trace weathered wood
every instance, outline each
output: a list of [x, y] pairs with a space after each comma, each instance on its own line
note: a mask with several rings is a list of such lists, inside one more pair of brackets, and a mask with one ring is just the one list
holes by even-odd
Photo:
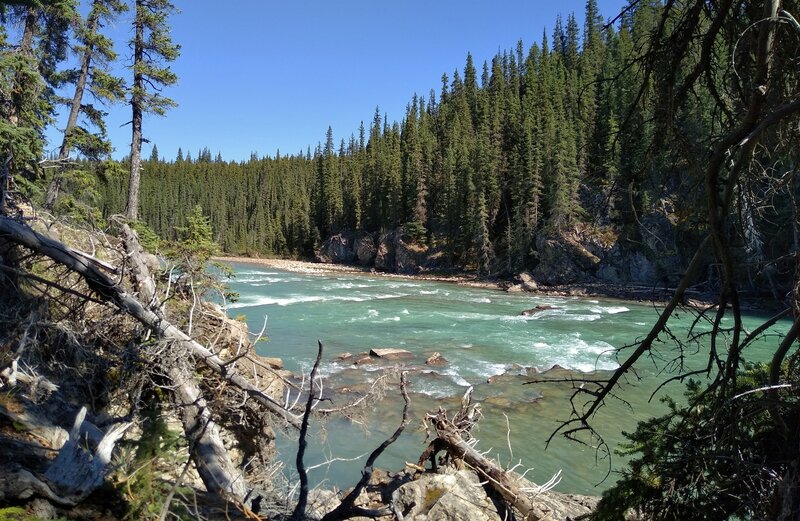
[[[242, 471], [233, 462], [222, 440], [219, 426], [214, 420], [194, 373], [194, 365], [183, 357], [176, 357], [166, 369], [168, 375], [172, 383], [171, 389], [178, 405], [185, 435], [189, 445], [189, 454], [207, 490], [224, 498], [235, 502], [247, 510], [258, 512], [258, 503], [264, 494], [249, 486]], [[135, 233], [127, 224], [123, 224], [123, 238], [131, 271], [131, 279], [141, 298], [147, 301], [150, 310], [160, 309], [161, 304], [156, 293], [155, 283], [143, 258], [144, 253]], [[165, 504], [161, 518], [163, 519], [169, 505]]]
[[75, 422], [70, 432], [68, 440], [48, 469], [45, 474], [46, 480], [67, 499], [72, 502], [77, 503], [87, 497], [103, 483], [108, 472], [113, 450], [116, 443], [124, 434], [131, 423], [121, 423], [112, 425], [105, 433], [95, 448], [87, 447], [88, 439], [81, 436], [81, 430], [86, 414], [86, 408], [82, 407], [76, 416]]
[[82, 276], [93, 291], [104, 301], [109, 302], [134, 318], [155, 333], [159, 338], [170, 339], [186, 347], [203, 364], [222, 378], [240, 389], [272, 413], [280, 417], [290, 425], [299, 429], [300, 425], [299, 418], [287, 410], [280, 404], [257, 388], [245, 378], [228, 367], [223, 360], [204, 346], [193, 340], [179, 329], [149, 309], [137, 299], [128, 293], [86, 259], [76, 254], [68, 247], [62, 243], [39, 234], [29, 227], [4, 216], [0, 216], [0, 237], [48, 257]]
[[152, 310], [152, 306], [153, 302], [156, 297], [156, 288], [155, 283], [143, 258], [143, 251], [135, 233], [128, 224], [124, 223], [121, 228], [124, 248], [127, 254], [130, 275], [139, 294], [140, 301], [147, 303]]
[[3, 473], [0, 473], [0, 503], [14, 501], [25, 500], [33, 496], [38, 496], [43, 497], [55, 503], [66, 506], [73, 506], [77, 503], [72, 499], [62, 497], [57, 494], [46, 484], [29, 471], [21, 468], [5, 468]]
[[432, 444], [432, 454], [427, 451], [418, 463], [422, 466], [428, 457], [435, 457], [435, 453], [441, 450], [447, 451], [451, 456], [459, 459], [474, 469], [483, 479], [488, 480], [488, 484], [507, 501], [521, 512], [526, 521], [536, 521], [546, 519], [548, 513], [533, 502], [525, 492], [521, 491], [519, 486], [511, 476], [491, 460], [487, 459], [465, 441], [463, 439], [455, 426], [447, 417], [445, 411], [441, 410], [435, 415], [429, 415], [428, 419], [432, 422], [437, 434], [437, 438]]
[[189, 446], [190, 454], [200, 476], [208, 491], [229, 499], [234, 499], [240, 502], [244, 501], [248, 492], [243, 474], [233, 463], [222, 441], [219, 428], [213, 418], [190, 367], [186, 365], [182, 367], [173, 366], [168, 369], [168, 374], [174, 385], [172, 389], [180, 408], [180, 416]]

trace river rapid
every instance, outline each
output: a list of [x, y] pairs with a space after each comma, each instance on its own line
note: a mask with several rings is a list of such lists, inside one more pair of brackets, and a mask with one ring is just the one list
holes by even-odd
[[[298, 373], [310, 371], [319, 339], [325, 347], [322, 369], [326, 388], [362, 391], [384, 372], [384, 364], [353, 365], [353, 359], [339, 360], [339, 355], [361, 353], [377, 347], [401, 348], [415, 356], [400, 363], [409, 367], [412, 419], [403, 436], [382, 455], [375, 466], [399, 471], [406, 461], [415, 462], [425, 447], [422, 421], [425, 411], [434, 411], [440, 406], [455, 410], [466, 388], [474, 385], [474, 399], [482, 404], [483, 418], [474, 434], [480, 440], [476, 448], [497, 458], [508, 468], [521, 462], [518, 472], [531, 467], [528, 478], [541, 484], [561, 470], [559, 491], [597, 495], [613, 483], [624, 458], [596, 448], [598, 441], [584, 437], [585, 445], [557, 437], [547, 446], [546, 439], [569, 414], [573, 385], [563, 381], [565, 377], [592, 374], [600, 378], [619, 366], [616, 350], [644, 336], [659, 315], [655, 305], [615, 300], [536, 296], [462, 286], [451, 283], [353, 273], [294, 273], [256, 264], [232, 263], [235, 275], [229, 282], [231, 290], [239, 293], [239, 301], [226, 305], [229, 316], [245, 318], [251, 331], [260, 331], [267, 316], [266, 341], [259, 342], [257, 350], [260, 355], [282, 358], [288, 370]], [[347, 488], [357, 481], [366, 455], [399, 425], [403, 402], [394, 380], [382, 402], [354, 420], [330, 418], [310, 441], [305, 462], [312, 467], [331, 459], [361, 458], [355, 461], [338, 461], [312, 469], [311, 482]], [[681, 396], [681, 385], [669, 385], [651, 400], [651, 394], [662, 379], [663, 362], [645, 359], [638, 367], [639, 380], [625, 382], [618, 393], [625, 401], [612, 400], [598, 413], [593, 424], [613, 452], [624, 439], [621, 432], [634, 430], [637, 420], [665, 411], [658, 395]], [[296, 450], [295, 432], [279, 437], [279, 452], [291, 474]], [[684, 338], [695, 315], [682, 311], [672, 327], [677, 338]], [[703, 345], [690, 345], [689, 364], [703, 364]], [[349, 399], [347, 393], [336, 393], [320, 407], [340, 406]], [[425, 366], [425, 360], [437, 351], [448, 361], [442, 366]], [[764, 357], [766, 344], [748, 348], [752, 360]], [[554, 366], [559, 367], [543, 374], [548, 383], [525, 384]], [[527, 316], [520, 313], [536, 306], [553, 307]]]

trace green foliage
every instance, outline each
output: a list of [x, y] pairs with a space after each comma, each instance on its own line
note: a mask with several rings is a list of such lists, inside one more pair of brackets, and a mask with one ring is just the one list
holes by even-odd
[[219, 252], [219, 247], [213, 239], [213, 231], [209, 220], [203, 213], [203, 209], [196, 204], [186, 218], [186, 226], [177, 228], [179, 237], [175, 250], [176, 255], [180, 257], [192, 271], [205, 266], [212, 256]]
[[700, 382], [689, 382], [686, 393], [686, 405], [680, 405], [670, 398], [664, 398], [670, 409], [668, 414], [639, 423], [635, 432], [627, 434], [629, 441], [621, 453], [634, 456], [616, 485], [605, 492], [593, 519], [597, 521], [615, 521], [624, 519], [625, 513], [631, 510], [643, 513], [647, 519], [662, 520], [697, 519], [709, 520], [742, 519], [773, 519], [775, 514], [773, 498], [792, 464], [800, 438], [798, 419], [800, 412], [800, 398], [793, 392], [751, 391], [765, 388], [769, 380], [767, 366], [757, 364], [742, 371], [735, 385], [721, 386], [710, 389]]
[[[119, 486], [127, 501], [127, 512], [124, 518], [132, 520], [153, 519], [157, 517], [172, 486], [172, 482], [163, 478], [165, 471], [173, 472], [182, 465], [180, 453], [185, 444], [185, 440], [179, 433], [169, 430], [161, 411], [159, 397], [153, 396], [147, 402], [147, 408], [142, 411], [143, 420], [141, 437], [132, 445], [126, 446], [118, 462]], [[189, 519], [187, 512], [172, 511], [182, 519]]]
[[[0, 508], [0, 521], [46, 521], [38, 516], [34, 516], [29, 513], [23, 508], [14, 506], [15, 507], [8, 507]], [[59, 517], [54, 521], [67, 521], [67, 518], [63, 517]]]
[[422, 223], [415, 221], [411, 222], [403, 223], [402, 228], [405, 234], [409, 235], [413, 240], [413, 241], [422, 243], [425, 242], [426, 238], [427, 231]]
[[[642, 124], [632, 130], [629, 142], [620, 144], [616, 134], [636, 93], [637, 71], [627, 66], [636, 51], [629, 32], [645, 33], [653, 19], [640, 16], [619, 32], [601, 33], [597, 6], [590, 1], [583, 42], [574, 16], [556, 32], [559, 42], [551, 48], [546, 38], [526, 51], [520, 42], [514, 52], [501, 52], [480, 70], [468, 54], [464, 69], [444, 78], [441, 94], [414, 95], [401, 122], [391, 123], [377, 108], [372, 118], [347, 138], [338, 140], [330, 127], [312, 153], [251, 159], [243, 163], [212, 161], [209, 147], [202, 148], [196, 161], [182, 151], [176, 161], [146, 161], [142, 177], [141, 217], [162, 237], [174, 240], [194, 204], [204, 207], [222, 250], [233, 253], [309, 256], [322, 239], [347, 229], [381, 232], [403, 226], [419, 241], [443, 245], [451, 263], [488, 273], [533, 267], [535, 260], [535, 235], [544, 229], [567, 232], [596, 215], [593, 198], [614, 202], [601, 210], [617, 209], [619, 223], [635, 222], [632, 211], [642, 212], [643, 202], [635, 199], [631, 209], [629, 194], [648, 191], [659, 198], [663, 187], [639, 169], [643, 159], [639, 145], [652, 135], [652, 128]], [[122, 211], [120, 196], [127, 189], [122, 182], [107, 186], [105, 215]], [[624, 73], [630, 82], [625, 86], [603, 80]], [[647, 121], [650, 109], [637, 111], [637, 121]], [[635, 163], [624, 155], [636, 152]]]
[[145, 251], [156, 253], [162, 249], [162, 240], [153, 230], [148, 224], [142, 221], [135, 221], [131, 223], [131, 227], [136, 231], [141, 245]]

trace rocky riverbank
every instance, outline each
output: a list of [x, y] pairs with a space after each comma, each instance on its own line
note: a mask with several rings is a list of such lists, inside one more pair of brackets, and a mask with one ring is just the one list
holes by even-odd
[[[220, 262], [232, 262], [264, 266], [297, 273], [311, 274], [360, 273], [380, 277], [431, 281], [453, 283], [466, 286], [514, 292], [524, 292], [552, 296], [600, 297], [632, 301], [663, 303], [671, 297], [674, 288], [633, 283], [623, 284], [598, 281], [548, 286], [535, 283], [527, 271], [509, 279], [503, 279], [495, 277], [480, 277], [476, 274], [464, 273], [420, 272], [413, 274], [403, 274], [379, 271], [373, 268], [350, 264], [341, 264], [285, 259], [232, 256], [220, 256], [213, 259]], [[708, 294], [698, 290], [689, 290], [687, 304], [702, 306], [708, 299]]]

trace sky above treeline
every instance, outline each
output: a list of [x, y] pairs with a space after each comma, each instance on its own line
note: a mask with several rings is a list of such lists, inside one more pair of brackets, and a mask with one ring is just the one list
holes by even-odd
[[[336, 1], [241, 0], [223, 4], [210, 0], [172, 1], [180, 11], [170, 18], [174, 42], [182, 46], [182, 54], [172, 66], [180, 81], [163, 92], [179, 104], [163, 118], [151, 115], [145, 117], [143, 155], [148, 158], [153, 143], [165, 159], [173, 160], [179, 147], [195, 156], [203, 146], [227, 160], [245, 160], [253, 155], [295, 154], [324, 140], [327, 127], [331, 125], [336, 143], [356, 132], [362, 119], [368, 125], [377, 107], [392, 120], [401, 120], [414, 92], [427, 97], [430, 90], [440, 91], [442, 72], [451, 77], [455, 67], [462, 71], [469, 51], [479, 69], [485, 59], [489, 61], [499, 51], [514, 49], [521, 38], [527, 52], [533, 41], [540, 42], [544, 30], [550, 40], [556, 17], [574, 12], [582, 28], [586, 0], [521, 0], [490, 2], [483, 0], [405, 1], [346, 0]], [[115, 148], [114, 158], [121, 158], [130, 152], [130, 106], [122, 104], [107, 108], [109, 135]], [[132, 53], [127, 43], [132, 33], [132, 13], [128, 12], [104, 32], [116, 40], [122, 74], [128, 79]], [[598, 0], [599, 9], [605, 21], [614, 17], [628, 3], [623, 0]], [[50, 129], [50, 148], [55, 150], [62, 140], [56, 129]], [[64, 128], [67, 110], [63, 110], [55, 127]]]

